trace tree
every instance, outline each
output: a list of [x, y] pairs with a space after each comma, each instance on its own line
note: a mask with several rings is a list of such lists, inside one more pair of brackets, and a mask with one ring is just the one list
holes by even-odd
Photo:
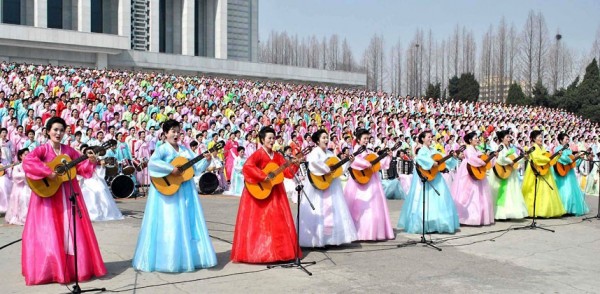
[[460, 75], [461, 76], [458, 82], [458, 92], [455, 98], [462, 101], [477, 101], [479, 97], [480, 91], [479, 93], [480, 87], [478, 82], [477, 82], [473, 73], [465, 73]]
[[523, 105], [527, 104], [528, 100], [523, 91], [520, 85], [516, 83], [512, 83], [509, 89], [507, 98], [506, 103], [514, 105]]
[[426, 93], [426, 97], [430, 98], [434, 98], [438, 99], [441, 98], [441, 87], [440, 83], [437, 83], [434, 85], [430, 83], [427, 88]]
[[596, 59], [594, 58], [592, 62], [586, 67], [586, 71], [582, 81], [575, 92], [576, 98], [580, 100], [581, 106], [579, 113], [585, 117], [588, 117], [591, 121], [600, 122], [600, 70]]
[[459, 79], [455, 74], [449, 81], [448, 85], [448, 89], [449, 97], [452, 99], [456, 98], [457, 93], [458, 95], [459, 89]]
[[550, 101], [548, 91], [543, 85], [541, 81], [542, 80], [538, 80], [535, 85], [532, 92], [532, 101], [534, 105], [548, 107], [550, 103]]

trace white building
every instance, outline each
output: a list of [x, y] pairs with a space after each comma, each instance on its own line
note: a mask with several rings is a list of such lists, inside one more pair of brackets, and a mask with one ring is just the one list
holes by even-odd
[[258, 0], [0, 0], [0, 60], [15, 62], [29, 62], [41, 64], [70, 65], [88, 67], [146, 70], [160, 70], [185, 73], [205, 73], [275, 79], [310, 81], [354, 85], [366, 85], [366, 74], [351, 73], [257, 63], [258, 43]]

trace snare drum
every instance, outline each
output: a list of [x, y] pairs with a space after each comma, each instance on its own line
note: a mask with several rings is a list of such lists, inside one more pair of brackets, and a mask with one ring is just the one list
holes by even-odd
[[134, 166], [131, 164], [129, 160], [123, 160], [121, 163], [122, 169], [122, 173], [125, 175], [132, 175], [135, 171], [136, 170]]
[[123, 175], [119, 175], [112, 180], [110, 186], [112, 194], [116, 198], [126, 198], [130, 197], [134, 194], [135, 186], [133, 180], [129, 176]]
[[199, 190], [200, 194], [213, 194], [219, 187], [219, 182], [218, 178], [216, 174], [209, 172], [205, 172], [207, 173], [202, 174], [199, 179]]
[[104, 159], [105, 163], [106, 172], [105, 175], [107, 177], [113, 177], [117, 175], [118, 175], [118, 171], [119, 165], [118, 167], [117, 161], [115, 157], [108, 157]]

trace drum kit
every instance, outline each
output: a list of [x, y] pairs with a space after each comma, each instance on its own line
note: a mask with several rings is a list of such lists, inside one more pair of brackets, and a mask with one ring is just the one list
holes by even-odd
[[108, 157], [104, 159], [105, 161], [106, 174], [105, 179], [112, 192], [114, 198], [128, 198], [137, 194], [136, 187], [132, 178], [135, 172], [141, 172], [147, 165], [147, 158], [142, 161], [134, 160], [124, 160], [119, 163], [115, 157]]

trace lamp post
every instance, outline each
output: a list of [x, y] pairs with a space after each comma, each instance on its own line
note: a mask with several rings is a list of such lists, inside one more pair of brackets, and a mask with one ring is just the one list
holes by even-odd
[[415, 74], [414, 87], [414, 91], [413, 95], [415, 96], [419, 96], [418, 81], [418, 57], [419, 49], [420, 45], [418, 44], [419, 43], [415, 44], [415, 53], [414, 66]]
[[555, 66], [555, 71], [554, 90], [555, 94], [558, 90], [558, 81], [559, 77], [558, 70], [559, 65], [558, 63], [559, 57], [559, 53], [560, 45], [559, 45], [561, 38], [562, 40], [562, 35], [560, 34], [556, 34], [555, 39], [556, 37], [556, 47]]

